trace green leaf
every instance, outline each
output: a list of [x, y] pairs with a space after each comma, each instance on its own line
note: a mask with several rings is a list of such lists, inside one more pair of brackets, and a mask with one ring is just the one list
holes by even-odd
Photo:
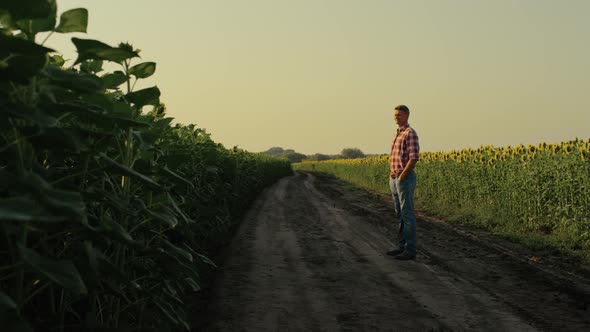
[[29, 197], [19, 196], [0, 200], [0, 221], [32, 222], [48, 223], [63, 222], [68, 220], [68, 217], [63, 215], [54, 215], [49, 212], [39, 205], [39, 203]]
[[149, 124], [145, 122], [136, 120], [121, 110], [123, 105], [129, 108], [128, 103], [120, 102], [116, 102], [106, 109], [101, 105], [97, 104], [93, 101], [83, 102], [87, 99], [84, 94], [81, 100], [49, 105], [45, 105], [43, 109], [50, 110], [57, 115], [58, 114], [73, 113], [77, 118], [77, 123], [84, 126], [83, 130], [88, 130], [92, 132], [107, 135], [112, 135], [114, 131], [123, 128], [148, 126]]
[[111, 193], [105, 190], [99, 189], [100, 188], [91, 187], [88, 192], [84, 192], [84, 199], [87, 201], [93, 201], [105, 207], [109, 206], [131, 217], [135, 218], [137, 215], [136, 208], [127, 203]]
[[[124, 284], [128, 285], [137, 290], [141, 290], [141, 286], [136, 282], [132, 280], [128, 277], [124, 271], [118, 268], [112, 263], [104, 257], [100, 257], [98, 260], [99, 264], [99, 268], [98, 272], [102, 275], [108, 276]], [[116, 290], [122, 294], [123, 292], [122, 286]]]
[[[170, 321], [175, 325], [180, 325], [180, 320], [179, 322], [178, 316], [174, 309], [174, 306], [170, 303], [164, 300], [158, 300], [153, 302], [168, 319]], [[189, 329], [188, 325], [186, 330], [190, 330], [190, 327]]]
[[165, 223], [168, 224], [169, 227], [174, 228], [178, 224], [178, 220], [170, 211], [165, 208], [162, 208], [162, 209], [158, 211], [154, 211], [151, 209], [149, 209], [144, 206], [144, 211], [150, 216], [155, 219]]
[[186, 250], [190, 251], [193, 256], [200, 259], [203, 263], [210, 265], [215, 268], [217, 268], [217, 265], [210, 259], [204, 255], [201, 254], [197, 252], [192, 248], [185, 243], [184, 246], [186, 249]]
[[[154, 148], [153, 142], [146, 142], [146, 140], [144, 140], [142, 131], [136, 130], [135, 129], [132, 133], [139, 143], [139, 148], [143, 153], [142, 155], [142, 159], [146, 159], [144, 157], [148, 155], [152, 155]], [[147, 162], [147, 160], [141, 160], [144, 162]]]
[[83, 8], [76, 8], [67, 11], [61, 14], [60, 21], [59, 25], [55, 31], [60, 33], [79, 32], [87, 33], [88, 17], [88, 13], [87, 9]]
[[66, 88], [76, 91], [85, 92], [102, 92], [103, 88], [102, 81], [95, 75], [69, 70], [65, 70], [52, 66], [47, 66], [44, 72], [47, 77], [54, 83]]
[[[26, 83], [30, 78], [34, 76], [43, 68], [46, 63], [46, 56], [39, 56], [17, 55], [4, 62], [5, 65], [0, 66], [0, 81], [13, 81], [21, 83]], [[2, 47], [1, 43], [0, 47]]]
[[50, 52], [54, 52], [53, 49], [38, 45], [33, 42], [27, 40], [14, 37], [10, 36], [0, 35], [0, 55], [3, 57], [10, 55], [10, 54], [15, 55], [41, 56], [45, 56], [45, 54]]
[[178, 291], [176, 287], [176, 283], [170, 280], [164, 280], [163, 283], [165, 287], [161, 288], [164, 293], [169, 296], [169, 298], [181, 305], [184, 304], [180, 298], [178, 296]]
[[49, 13], [45, 16], [37, 18], [33, 18], [21, 19], [16, 21], [16, 25], [25, 33], [30, 41], [35, 41], [35, 36], [38, 32], [49, 31], [54, 30], [56, 23], [57, 5], [55, 0], [46, 0], [50, 7]]
[[119, 86], [124, 83], [128, 80], [128, 77], [121, 71], [114, 71], [116, 72], [106, 74], [101, 77], [101, 80], [103, 83], [104, 88], [109, 89], [115, 89]]
[[64, 65], [66, 60], [60, 55], [53, 55], [49, 56], [49, 64], [55, 66], [60, 67]]
[[101, 92], [97, 93], [85, 94], [79, 95], [79, 98], [83, 101], [88, 104], [104, 110], [108, 113], [113, 111], [114, 107], [114, 103], [112, 99], [101, 91]]
[[167, 252], [173, 255], [178, 259], [181, 261], [186, 260], [190, 262], [193, 262], [193, 258], [190, 252], [187, 251], [174, 245], [168, 241], [164, 239], [161, 239], [162, 244], [169, 249], [171, 250]]
[[72, 38], [72, 41], [76, 47], [78, 53], [78, 57], [74, 65], [90, 59], [110, 61], [120, 63], [130, 58], [139, 57], [137, 53], [131, 50], [120, 48], [115, 48], [96, 40], [86, 39]]
[[187, 277], [184, 279], [186, 283], [190, 288], [191, 286], [192, 291], [198, 291], [201, 289], [197, 282], [192, 278], [188, 277]]
[[0, 291], [0, 312], [4, 312], [11, 309], [17, 310], [17, 306], [15, 302], [7, 295], [4, 292]]
[[53, 52], [53, 50], [36, 44], [30, 41], [10, 36], [0, 35], [0, 59], [3, 59], [0, 68], [0, 81], [10, 81], [25, 82], [31, 77], [37, 74], [45, 65], [47, 61], [46, 53]]
[[154, 62], [144, 62], [134, 66], [129, 69], [129, 74], [133, 75], [138, 78], [146, 78], [154, 74], [154, 73], [156, 69], [156, 63]]
[[97, 73], [103, 70], [102, 68], [103, 62], [102, 60], [88, 60], [83, 62], [82, 62], [80, 66], [80, 70], [86, 73], [93, 74]]
[[113, 220], [109, 218], [105, 218], [101, 220], [102, 229], [99, 229], [99, 231], [105, 231], [110, 234], [116, 236], [114, 237], [126, 243], [133, 243], [133, 239], [129, 233], [120, 224]]
[[0, 324], [3, 332], [27, 332], [32, 330], [25, 320], [18, 313], [18, 309], [16, 304], [13, 299], [8, 296], [4, 292], [0, 291]]
[[43, 128], [48, 127], [52, 127], [56, 125], [57, 119], [47, 114], [43, 111], [29, 107], [20, 103], [15, 104], [5, 100], [1, 95], [0, 98], [0, 114], [3, 113], [7, 114], [13, 117], [25, 119], [30, 121]]
[[79, 273], [73, 263], [69, 260], [57, 261], [40, 255], [33, 250], [26, 248], [19, 244], [18, 246], [21, 257], [23, 261], [36, 271], [66, 289], [71, 291], [76, 294], [86, 294], [87, 292], [83, 281]]
[[159, 121], [153, 122], [149, 121], [151, 122], [149, 127], [141, 128], [140, 133], [141, 131], [141, 138], [143, 143], [147, 146], [153, 146], [157, 141], [162, 139], [162, 133], [166, 131], [169, 126], [161, 126]]
[[139, 173], [132, 169], [126, 166], [121, 164], [110, 158], [102, 152], [97, 155], [103, 160], [110, 166], [112, 170], [119, 174], [130, 176], [140, 180], [147, 184], [148, 184], [157, 188], [161, 188], [159, 184], [147, 176]]
[[182, 326], [186, 331], [190, 331], [190, 326], [186, 320], [186, 316], [183, 309], [184, 306], [174, 305], [170, 302], [156, 297], [153, 300], [153, 302], [168, 319], [173, 323], [178, 326]]
[[201, 254], [196, 253], [197, 257], [200, 258], [201, 261], [216, 268], [217, 268], [217, 266], [212, 260], [205, 256]]
[[53, 188], [51, 185], [38, 175], [32, 172], [27, 172], [20, 177], [21, 185], [28, 189], [32, 193], [36, 196], [37, 200], [41, 201], [53, 211], [66, 215], [68, 217], [81, 221], [86, 225], [86, 206], [79, 192], [69, 191]]
[[61, 148], [58, 150], [69, 151], [74, 151], [78, 153], [91, 150], [85, 142], [83, 138], [83, 132], [78, 128], [55, 128], [47, 127], [49, 128], [44, 128], [34, 136], [33, 135], [30, 139], [37, 149], [44, 148], [50, 151], [55, 149], [56, 146]]
[[158, 105], [159, 103], [160, 90], [155, 86], [153, 87], [144, 89], [129, 93], [126, 96], [127, 99], [136, 106], [137, 110], [146, 105]]
[[4, 313], [0, 312], [0, 325], [2, 328], [2, 332], [34, 332], [24, 318], [18, 314], [17, 310], [10, 310]]
[[[141, 287], [138, 283], [132, 280], [121, 270], [108, 260], [108, 259], [101, 251], [94, 247], [90, 241], [84, 241], [84, 246], [86, 254], [88, 258], [88, 265], [95, 276], [99, 277], [104, 276], [117, 280], [126, 285], [130, 285], [131, 287], [139, 290]], [[120, 288], [116, 291], [122, 294], [122, 289]]]
[[119, 100], [121, 101], [116, 101], [114, 104], [113, 110], [113, 114], [121, 118], [127, 118], [131, 120], [135, 119], [134, 118], [134, 113], [131, 107], [128, 103], [123, 100]]
[[51, 11], [51, 3], [46, 0], [11, 0], [7, 1], [3, 1], [0, 4], [0, 8], [7, 10], [14, 19], [33, 18], [42, 18], [47, 16]]
[[194, 280], [199, 280], [199, 274], [197, 270], [197, 264], [190, 262], [174, 253], [170, 250], [166, 250], [166, 248], [158, 248], [156, 252], [157, 254], [158, 261], [164, 271], [167, 271], [167, 275], [173, 277], [177, 280], [183, 278], [191, 278]]
[[164, 166], [164, 167], [160, 169], [165, 173], [169, 175], [173, 178], [187, 185], [188, 185], [189, 188], [194, 188], [194, 185], [190, 181], [169, 169], [167, 166]]
[[86, 207], [84, 202], [82, 201], [80, 193], [52, 188], [46, 190], [43, 192], [44, 196], [42, 198], [49, 206], [55, 210], [68, 215], [70, 218], [74, 218], [83, 222], [86, 223]]
[[167, 196], [169, 201], [172, 205], [177, 214], [178, 215], [183, 219], [186, 224], [188, 224], [192, 222], [193, 221], [186, 216], [186, 215], [180, 208], [176, 202], [169, 193], [166, 193]]

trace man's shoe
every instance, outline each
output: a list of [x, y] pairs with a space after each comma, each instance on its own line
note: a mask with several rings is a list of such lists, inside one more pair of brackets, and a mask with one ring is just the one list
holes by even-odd
[[402, 253], [403, 253], [403, 251], [405, 250], [397, 248], [399, 249], [394, 249], [389, 251], [388, 250], [386, 254], [392, 256], [396, 256]]
[[400, 254], [395, 256], [395, 259], [400, 260], [415, 260], [416, 255], [411, 255], [404, 252]]

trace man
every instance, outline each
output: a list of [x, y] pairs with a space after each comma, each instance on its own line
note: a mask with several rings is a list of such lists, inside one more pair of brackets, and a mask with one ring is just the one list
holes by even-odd
[[410, 126], [408, 122], [410, 111], [408, 107], [404, 105], [399, 105], [394, 108], [394, 115], [395, 121], [398, 127], [396, 134], [391, 146], [390, 159], [390, 177], [389, 182], [394, 204], [395, 211], [399, 224], [399, 242], [397, 247], [387, 252], [387, 254], [401, 260], [411, 260], [415, 259], [416, 253], [416, 219], [414, 209], [414, 191], [416, 184], [416, 175], [414, 168], [419, 158], [419, 146], [418, 135]]

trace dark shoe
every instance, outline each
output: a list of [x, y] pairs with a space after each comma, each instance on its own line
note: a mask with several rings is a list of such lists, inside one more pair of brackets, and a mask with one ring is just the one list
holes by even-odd
[[399, 249], [394, 249], [389, 251], [388, 250], [386, 254], [392, 256], [396, 256], [402, 253], [403, 253], [403, 251], [405, 250], [397, 248]]
[[415, 260], [416, 255], [411, 255], [406, 253], [402, 253], [400, 254], [395, 256], [395, 259], [400, 260]]

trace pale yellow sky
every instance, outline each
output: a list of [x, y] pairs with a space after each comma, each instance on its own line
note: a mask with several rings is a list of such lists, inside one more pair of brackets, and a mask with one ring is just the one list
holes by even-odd
[[590, 1], [584, 0], [357, 0], [212, 0], [208, 1], [100, 0], [58, 0], [58, 12], [83, 6], [89, 10], [89, 33], [51, 37], [47, 43], [74, 60], [76, 56], [70, 37], [97, 39], [112, 45], [126, 40], [142, 50], [143, 61], [157, 61], [157, 72], [143, 86], [157, 85], [162, 92], [161, 99], [177, 122], [192, 123], [207, 129], [215, 140], [230, 148], [235, 145], [255, 153], [277, 145], [307, 154], [320, 153], [335, 154], [347, 147], [358, 147], [366, 153], [387, 153], [394, 131], [393, 106], [404, 103], [411, 108], [410, 124], [418, 131], [423, 151], [438, 151], [485, 145], [511, 145], [590, 138], [590, 46], [588, 42]]

